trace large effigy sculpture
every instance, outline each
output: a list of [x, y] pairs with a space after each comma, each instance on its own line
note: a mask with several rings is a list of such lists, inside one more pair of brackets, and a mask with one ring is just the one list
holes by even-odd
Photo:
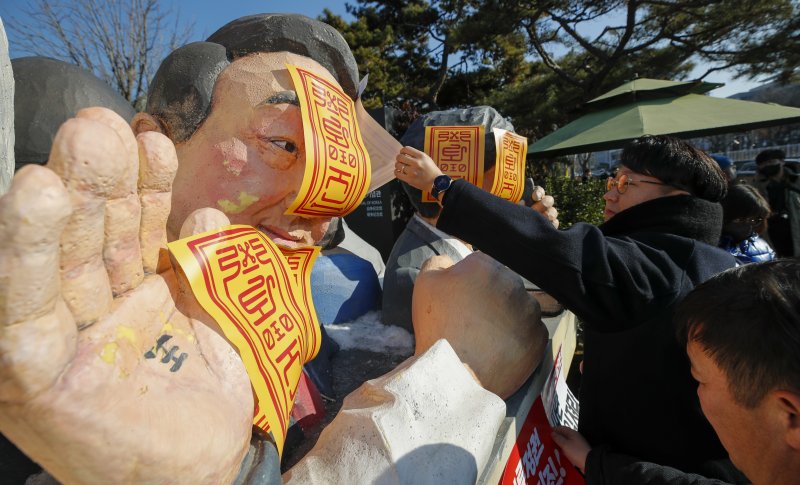
[[[239, 268], [279, 258], [274, 243], [298, 252], [322, 239], [332, 217], [297, 203], [306, 192], [309, 119], [302, 114], [297, 77], [305, 73], [355, 99], [357, 86], [355, 63], [343, 38], [330, 27], [301, 15], [266, 14], [235, 20], [204, 41], [180, 48], [165, 60], [152, 83], [147, 112], [136, 115], [131, 127], [109, 109], [87, 108], [63, 124], [54, 138], [47, 166], [30, 165], [19, 170], [0, 205], [0, 431], [62, 483], [232, 483], [266, 483], [277, 478], [263, 475], [248, 453], [254, 423], [262, 429], [259, 411], [267, 422], [270, 414], [250, 373], [252, 357], [244, 357], [240, 340], [220, 323], [220, 317], [198, 297], [189, 265], [166, 253], [165, 243], [195, 235], [194, 257], [203, 252], [207, 239], [244, 235], [249, 238], [227, 248], [243, 257]], [[502, 402], [490, 394], [475, 393], [470, 411], [487, 415], [482, 437], [491, 442], [502, 414]], [[283, 266], [281, 291], [294, 292], [294, 324], [305, 318], [297, 269]], [[297, 361], [314, 357], [312, 346], [298, 353], [286, 348], [288, 365], [277, 374], [288, 382], [297, 375]], [[431, 371], [461, 362], [439, 344]], [[486, 445], [465, 445], [480, 470], [486, 458]], [[391, 400], [417, 402], [412, 384]], [[250, 287], [238, 296], [242, 306], [251, 308]], [[458, 403], [460, 394], [442, 395], [438, 402]], [[451, 421], [467, 423], [470, 415], [452, 412]], [[341, 435], [326, 446], [341, 447], [349, 438]], [[273, 323], [289, 332], [292, 323], [278, 318]], [[465, 450], [456, 439], [451, 444], [456, 456]], [[284, 331], [272, 325], [273, 344]], [[369, 443], [376, 449], [387, 444], [378, 438]], [[426, 444], [412, 439], [409, 450]], [[203, 253], [224, 259], [226, 252]]]
[[[384, 279], [384, 292], [382, 302], [384, 322], [413, 331], [411, 304], [416, 278], [424, 262], [432, 256], [446, 255], [454, 262], [458, 262], [471, 252], [471, 248], [434, 228], [442, 207], [438, 203], [426, 200], [425, 194], [405, 183], [400, 183], [416, 211], [396, 241], [388, 258]], [[466, 135], [471, 151], [455, 146], [457, 154], [477, 165], [482, 160], [481, 176], [486, 190], [491, 188], [497, 153], [494, 128], [513, 132], [514, 126], [492, 107], [486, 106], [466, 107], [426, 113], [413, 122], [402, 136], [401, 143], [423, 151], [430, 134], [430, 127], [439, 127], [443, 129], [463, 127], [464, 133], [455, 132], [456, 137]], [[445, 132], [445, 136], [452, 136], [450, 132]]]

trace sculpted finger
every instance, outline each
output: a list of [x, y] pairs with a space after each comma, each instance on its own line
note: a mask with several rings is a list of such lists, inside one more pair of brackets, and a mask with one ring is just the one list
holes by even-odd
[[114, 194], [124, 174], [123, 165], [115, 159], [115, 154], [125, 153], [122, 141], [113, 130], [103, 123], [94, 120], [73, 118], [61, 125], [54, 139], [47, 167], [60, 176], [68, 191], [73, 211], [61, 235], [61, 250], [60, 261], [62, 294], [79, 327], [84, 327], [96, 321], [108, 312], [113, 299], [109, 277], [103, 259], [105, 206], [106, 200]]
[[0, 300], [0, 310], [2, 314], [2, 324], [8, 326], [41, 316], [52, 311], [58, 297], [59, 283], [58, 257], [60, 233], [71, 213], [69, 196], [61, 180], [52, 171], [40, 166], [28, 165], [16, 174], [9, 192], [0, 201], [0, 227], [3, 239], [0, 263], [0, 290], [3, 296]]
[[197, 209], [189, 215], [181, 228], [180, 235], [180, 239], [204, 232], [213, 230], [230, 224], [230, 221], [224, 213], [216, 209], [210, 208]]
[[[202, 322], [225, 340], [227, 347], [234, 347], [225, 338], [224, 333], [216, 322], [203, 308], [194, 296], [188, 279], [180, 266], [173, 259], [172, 264], [175, 269], [178, 287], [178, 295], [177, 304], [180, 311], [191, 318]], [[226, 215], [217, 209], [209, 208], [195, 210], [189, 215], [181, 228], [180, 239], [216, 229], [231, 224]], [[195, 329], [201, 343], [205, 341], [207, 334], [199, 327]]]
[[178, 165], [177, 157], [173, 143], [165, 136], [157, 132], [151, 131], [142, 133], [137, 136], [139, 155], [139, 189], [141, 205], [141, 224], [139, 238], [144, 269], [145, 273], [154, 273], [158, 271], [159, 253], [166, 246], [167, 240], [166, 223], [171, 207], [171, 198], [172, 182], [176, 173]]
[[58, 176], [44, 167], [29, 164], [16, 174], [9, 192], [0, 201], [0, 235], [4, 243], [0, 247], [0, 401], [17, 402], [27, 399], [51, 385], [74, 355], [77, 330], [71, 315], [59, 296], [59, 245], [61, 232], [70, 216], [70, 202], [68, 193]]
[[113, 111], [105, 108], [94, 107], [83, 109], [77, 113], [76, 118], [96, 121], [109, 127], [117, 134], [121, 142], [121, 150], [117, 152], [109, 152], [105, 155], [119, 165], [120, 177], [108, 196], [105, 209], [105, 236], [103, 255], [113, 294], [117, 296], [139, 285], [143, 278], [142, 260], [139, 242], [139, 229], [141, 209], [137, 189], [137, 182], [139, 169], [138, 152], [136, 140], [127, 122]]
[[436, 255], [427, 259], [422, 265], [420, 269], [420, 273], [448, 268], [454, 265], [453, 260], [449, 256], [445, 255]]

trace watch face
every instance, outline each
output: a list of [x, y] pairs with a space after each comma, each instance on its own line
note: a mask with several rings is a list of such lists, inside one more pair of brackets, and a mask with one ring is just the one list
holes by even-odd
[[452, 179], [446, 175], [442, 175], [435, 178], [434, 182], [434, 186], [438, 191], [445, 190], [450, 186]]

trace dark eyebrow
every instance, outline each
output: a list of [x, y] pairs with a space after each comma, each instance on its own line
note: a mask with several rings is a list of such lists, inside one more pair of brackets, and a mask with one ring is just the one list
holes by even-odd
[[299, 100], [295, 91], [287, 90], [286, 91], [282, 91], [275, 94], [258, 105], [261, 106], [275, 104], [291, 104], [299, 107]]

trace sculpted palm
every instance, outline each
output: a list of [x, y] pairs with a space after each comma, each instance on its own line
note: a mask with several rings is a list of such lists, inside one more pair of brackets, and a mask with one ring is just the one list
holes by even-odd
[[[125, 122], [107, 109], [88, 109], [63, 125], [57, 134], [47, 167], [27, 166], [18, 172], [9, 193], [0, 200], [0, 419], [0, 430], [62, 482], [101, 483], [229, 483], [234, 479], [249, 441], [253, 414], [252, 391], [241, 360], [178, 279], [163, 251], [172, 182], [177, 166], [174, 147], [165, 136], [150, 131], [135, 138]], [[210, 222], [197, 215], [184, 225], [183, 232], [195, 232], [226, 223], [223, 216], [213, 216]]]

